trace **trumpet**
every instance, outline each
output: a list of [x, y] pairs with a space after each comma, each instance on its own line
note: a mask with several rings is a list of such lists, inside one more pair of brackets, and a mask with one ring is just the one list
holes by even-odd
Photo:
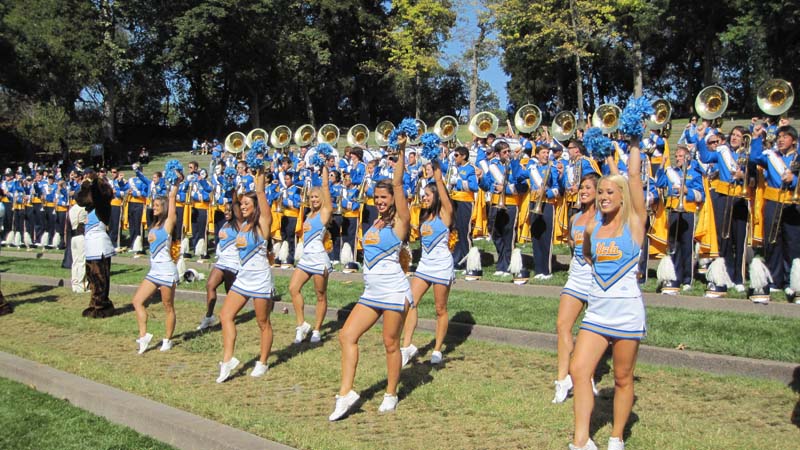
[[389, 137], [391, 133], [395, 128], [394, 124], [390, 121], [382, 121], [376, 126], [375, 131], [375, 142], [379, 147], [383, 147], [388, 146], [389, 141]]
[[367, 142], [369, 135], [369, 130], [366, 125], [360, 124], [356, 124], [349, 129], [347, 135], [347, 141], [350, 146], [356, 146], [363, 147]]
[[301, 207], [306, 208], [310, 206], [309, 196], [310, 192], [310, 178], [306, 178], [304, 181], [303, 186], [301, 193]]
[[499, 120], [496, 115], [488, 111], [483, 111], [476, 114], [471, 119], [468, 125], [469, 132], [479, 138], [485, 138], [490, 134], [495, 133], [499, 125]]
[[434, 133], [440, 138], [442, 142], [446, 142], [455, 140], [458, 129], [458, 122], [456, 118], [452, 116], [446, 115], [437, 120], [434, 126]]
[[698, 115], [704, 119], [709, 120], [713, 120], [721, 117], [727, 109], [728, 103], [728, 93], [719, 86], [713, 85], [703, 88], [695, 99], [695, 109]]
[[290, 139], [292, 134], [290, 128], [284, 125], [280, 125], [274, 129], [270, 135], [270, 145], [275, 148], [280, 149], [287, 147], [290, 143]]
[[526, 104], [517, 110], [514, 120], [514, 124], [518, 131], [524, 133], [528, 133], [532, 132], [538, 128], [542, 120], [542, 112], [538, 106], [531, 104]]
[[621, 109], [617, 106], [610, 103], [606, 103], [597, 108], [592, 115], [592, 126], [600, 129], [603, 134], [610, 134], [617, 130], [620, 121], [621, 113]]
[[312, 124], [304, 124], [295, 131], [293, 136], [295, 144], [299, 147], [306, 147], [311, 145], [316, 135], [316, 131]]
[[[548, 162], [546, 166], [544, 177], [542, 178], [542, 182], [537, 192], [537, 196], [534, 207], [531, 212], [532, 214], [537, 215], [543, 215], [543, 202], [546, 195], [547, 186], [549, 182], [550, 175], [552, 170], [552, 163]], [[538, 165], [534, 167], [533, 166], [532, 170], [537, 170]]]
[[568, 140], [574, 135], [577, 123], [575, 115], [568, 111], [560, 111], [555, 117], [551, 125], [551, 135], [559, 142]]

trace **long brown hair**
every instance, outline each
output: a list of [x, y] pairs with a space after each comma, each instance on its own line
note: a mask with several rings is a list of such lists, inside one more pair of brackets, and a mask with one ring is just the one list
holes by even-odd
[[161, 202], [162, 208], [160, 214], [154, 215], [154, 219], [153, 228], [157, 228], [163, 226], [168, 216], [168, 208], [169, 202], [167, 197], [157, 197], [153, 202]]
[[[393, 201], [392, 204], [388, 207], [386, 212], [379, 218], [385, 223], [391, 226], [394, 222], [396, 211], [396, 207]], [[373, 192], [378, 189], [383, 189], [387, 190], [392, 197], [395, 195], [393, 185], [390, 180], [386, 179], [377, 182], [374, 188]]]
[[[255, 229], [256, 233], [260, 233], [258, 227], [255, 226], [259, 219], [261, 214], [258, 201], [257, 195], [255, 191], [251, 191], [244, 194], [243, 198], [249, 198], [252, 202], [254, 206], [252, 215], [253, 219], [252, 223], [248, 222], [249, 229]], [[248, 219], [243, 217], [246, 222]]]

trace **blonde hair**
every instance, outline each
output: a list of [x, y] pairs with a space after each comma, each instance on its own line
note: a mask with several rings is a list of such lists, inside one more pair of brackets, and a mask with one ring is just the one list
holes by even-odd
[[[628, 181], [624, 176], [617, 174], [613, 174], [611, 175], [603, 176], [598, 182], [597, 186], [599, 187], [604, 181], [608, 181], [612, 183], [621, 190], [622, 196], [622, 202], [619, 214], [621, 214], [621, 223], [628, 224], [630, 219], [631, 211], [631, 205], [632, 201]], [[600, 197], [599, 194], [596, 198], [596, 209], [600, 212]]]

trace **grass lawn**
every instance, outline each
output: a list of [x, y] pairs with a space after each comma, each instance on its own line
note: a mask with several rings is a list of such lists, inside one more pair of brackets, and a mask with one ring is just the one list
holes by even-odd
[[[204, 308], [196, 303], [178, 301], [178, 322], [175, 348], [166, 354], [153, 349], [140, 356], [135, 353], [136, 324], [132, 312], [99, 321], [79, 317], [87, 301], [86, 295], [74, 295], [61, 288], [39, 287], [5, 282], [2, 289], [16, 307], [15, 313], [1, 318], [0, 349], [198, 414], [288, 445], [312, 449], [445, 448], [513, 448], [564, 449], [571, 438], [572, 404], [551, 405], [556, 360], [553, 354], [469, 340], [448, 340], [444, 348], [445, 364], [437, 369], [428, 364], [431, 334], [420, 332], [415, 341], [422, 351], [416, 363], [402, 370], [399, 392], [401, 400], [397, 413], [382, 415], [376, 412], [385, 388], [385, 358], [379, 327], [363, 336], [356, 388], [363, 398], [355, 413], [343, 422], [328, 423], [340, 377], [340, 352], [337, 340], [339, 322], [325, 323], [321, 345], [292, 345], [294, 318], [277, 313], [272, 316], [275, 337], [268, 375], [260, 380], [246, 376], [254, 363], [259, 344], [253, 312], [244, 312], [239, 319], [236, 356], [245, 364], [222, 386], [215, 383], [221, 351], [221, 338], [218, 326], [203, 334], [192, 331]], [[625, 438], [629, 448], [716, 449], [790, 448], [797, 442], [798, 432], [792, 413], [799, 408], [797, 394], [780, 383], [735, 377], [721, 377], [688, 370], [641, 365], [637, 368], [636, 401]], [[614, 386], [608, 362], [602, 362], [598, 374], [600, 392], [591, 425], [595, 441], [604, 443], [609, 437]], [[163, 308], [154, 302], [149, 308], [150, 330], [158, 341], [163, 335]], [[471, 314], [460, 306], [451, 309], [452, 314]], [[121, 307], [129, 298], [115, 298]]]
[[[647, 307], [648, 334], [645, 344], [673, 349], [682, 344], [687, 349], [713, 353], [790, 362], [800, 361], [800, 347], [795, 344], [800, 341], [800, 320], [782, 317], [715, 311], [688, 310], [676, 308]], [[468, 291], [451, 291], [448, 308], [451, 318], [458, 311], [468, 312], [469, 316], [462, 314], [457, 320], [498, 327], [554, 333], [558, 307], [558, 298], [532, 297], [494, 293], [475, 293]], [[69, 278], [69, 272], [56, 261], [4, 258], [0, 259], [0, 270], [9, 272]], [[363, 289], [363, 283], [330, 281], [328, 288], [330, 305], [339, 309], [358, 299]], [[138, 285], [147, 273], [148, 267], [114, 263], [112, 267], [112, 280], [113, 284]], [[288, 300], [289, 271], [274, 270], [276, 289]], [[421, 317], [432, 318], [436, 315], [430, 290], [423, 299], [420, 306]], [[204, 281], [181, 285], [181, 289], [204, 290]], [[306, 301], [314, 298], [311, 282], [303, 290]], [[199, 322], [200, 314], [187, 319]], [[119, 308], [125, 304], [113, 299]]]
[[111, 423], [105, 419], [73, 406], [67, 401], [54, 398], [11, 380], [0, 378], [0, 420], [3, 424], [3, 431], [0, 435], [0, 448], [21, 450], [26, 449], [129, 449], [133, 450], [146, 449], [172, 449], [173, 447], [138, 433], [132, 429]]

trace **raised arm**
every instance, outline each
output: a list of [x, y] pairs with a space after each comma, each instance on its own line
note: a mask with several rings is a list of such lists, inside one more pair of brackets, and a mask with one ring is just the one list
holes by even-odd
[[453, 218], [453, 206], [451, 201], [443, 179], [440, 165], [438, 161], [433, 161], [434, 177], [439, 195], [441, 206], [440, 217], [445, 226], [450, 227], [452, 226]]
[[263, 166], [260, 166], [256, 172], [255, 189], [257, 197], [260, 214], [259, 220], [260, 235], [266, 240], [270, 239], [272, 216], [270, 207], [266, 197], [265, 186], [265, 175]]
[[628, 180], [632, 204], [630, 222], [631, 230], [637, 243], [641, 244], [644, 239], [647, 216], [641, 174], [641, 157], [638, 139], [632, 138], [629, 145], [628, 173], [629, 175]]
[[326, 164], [322, 169], [321, 180], [322, 184], [321, 189], [321, 199], [320, 218], [323, 224], [327, 224], [330, 220], [333, 210], [332, 200], [330, 192], [329, 181], [329, 171]]
[[392, 182], [393, 188], [396, 213], [395, 222], [393, 226], [396, 236], [402, 240], [407, 238], [410, 227], [410, 213], [408, 204], [403, 187], [404, 172], [405, 168], [402, 162], [406, 159], [404, 154], [407, 138], [404, 134], [398, 137], [399, 151], [397, 156], [399, 163], [395, 165], [395, 169]]
[[[170, 187], [168, 193], [168, 212], [166, 220], [164, 225], [164, 229], [167, 233], [171, 234], [174, 228], [176, 221], [176, 203], [178, 187], [177, 185]], [[183, 177], [179, 175], [179, 180], [178, 184], [181, 182]]]

